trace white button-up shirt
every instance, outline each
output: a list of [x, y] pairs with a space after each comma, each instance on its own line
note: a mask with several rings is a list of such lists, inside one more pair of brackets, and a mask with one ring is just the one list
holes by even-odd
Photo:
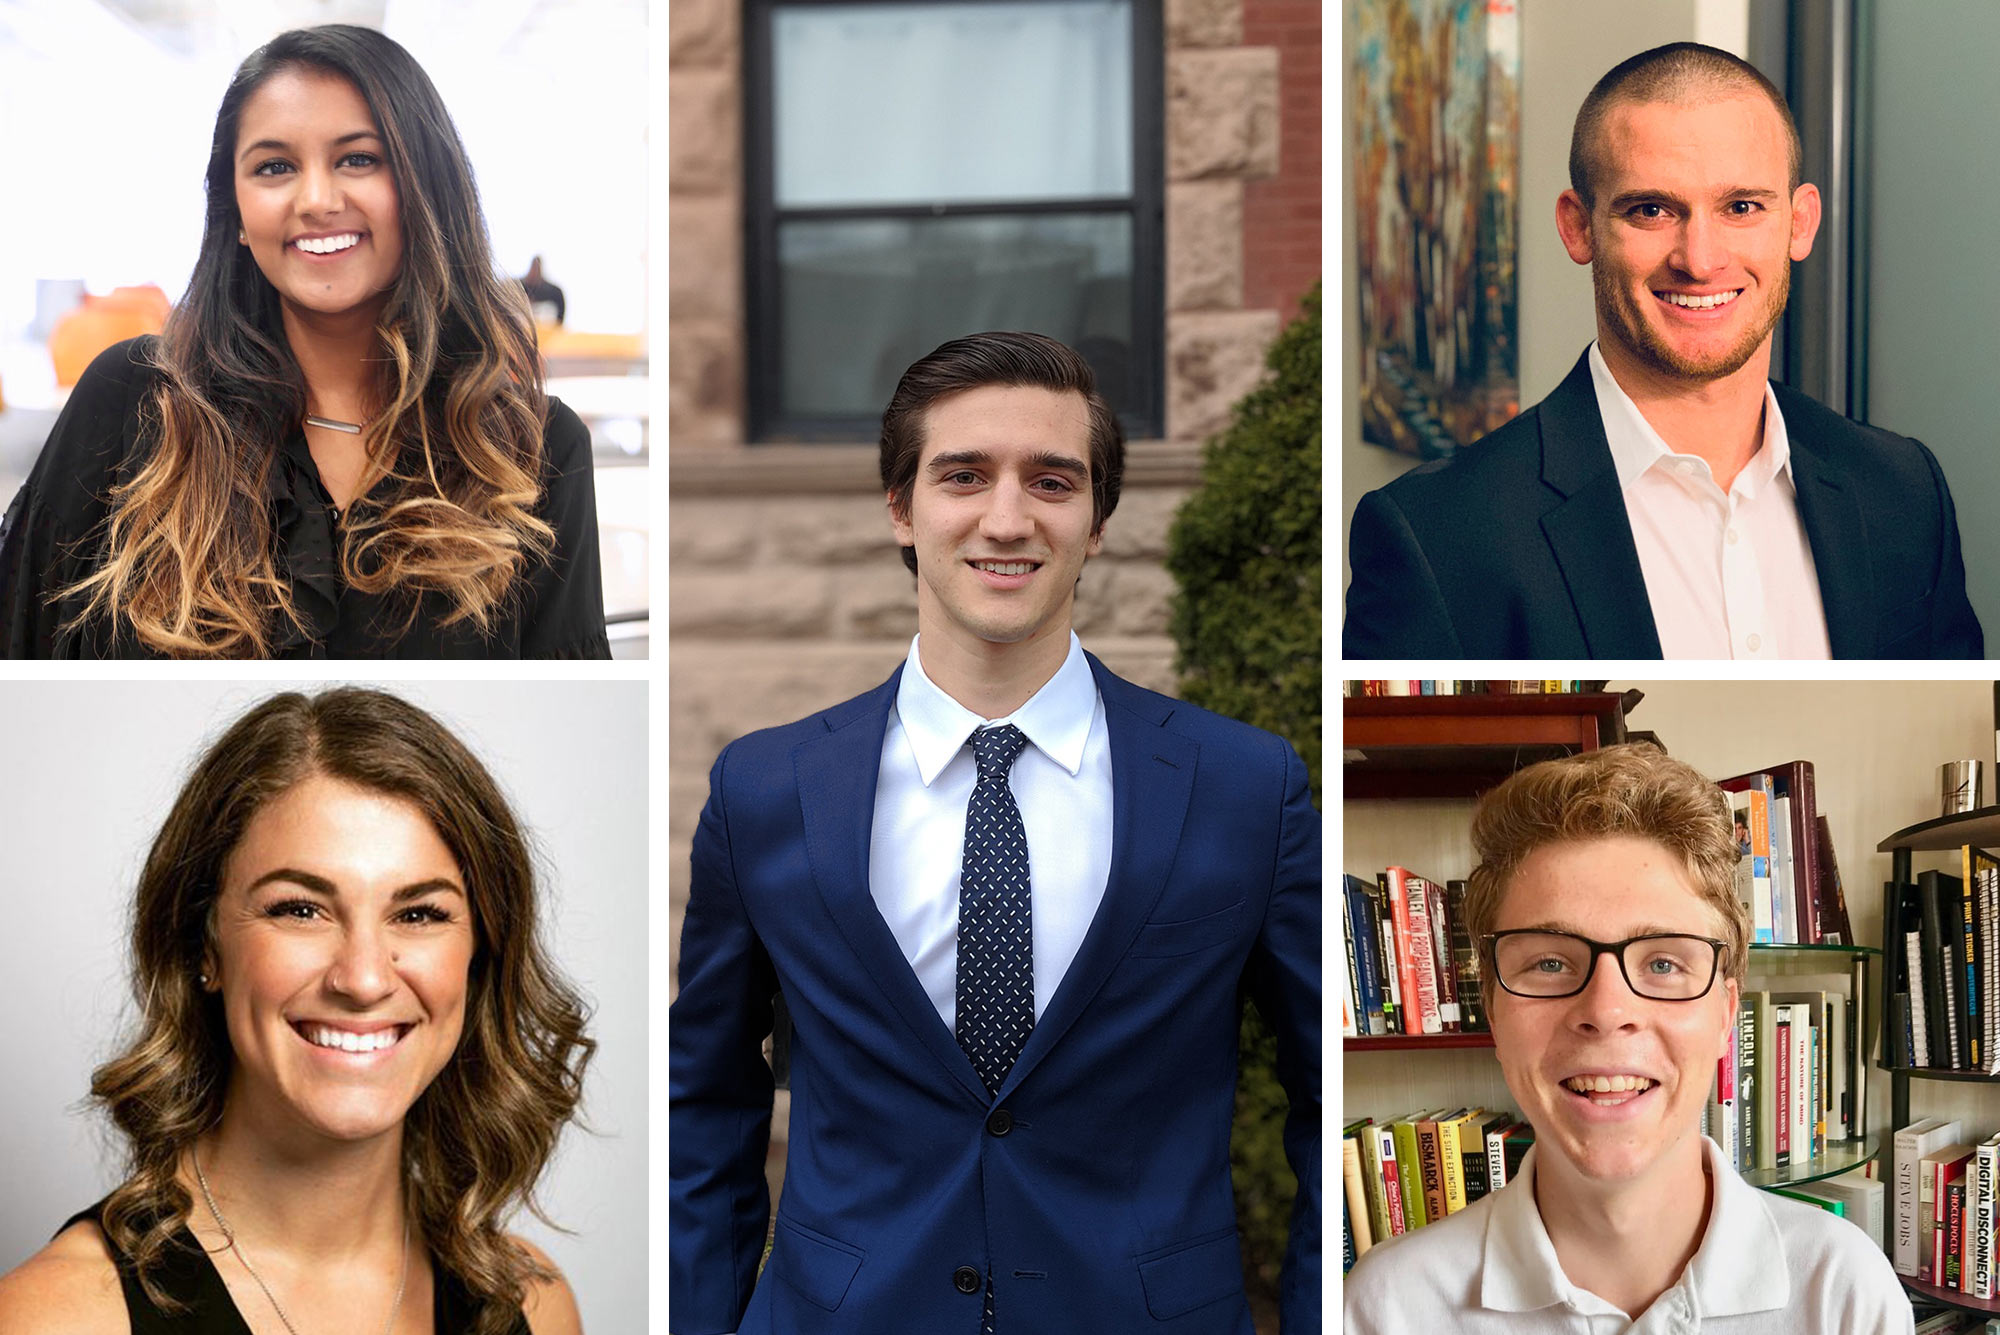
[[1703, 1137], [1708, 1170], [1716, 1185], [1700, 1247], [1676, 1282], [1635, 1321], [1611, 1303], [1567, 1279], [1535, 1203], [1533, 1180], [1538, 1148], [1531, 1149], [1516, 1180], [1444, 1220], [1370, 1248], [1344, 1282], [1345, 1335], [1414, 1335], [1441, 1330], [1460, 1335], [1859, 1335], [1913, 1335], [1913, 1310], [1887, 1258], [1860, 1227], [1814, 1207], [1756, 1190], [1728, 1166], [1714, 1142]]
[[954, 1027], [958, 909], [967, 811], [978, 768], [966, 742], [976, 728], [1012, 723], [1028, 737], [1010, 772], [1009, 784], [1021, 813], [1029, 855], [1035, 1014], [1039, 1019], [1074, 958], [1105, 894], [1112, 857], [1112, 773], [1103, 704], [1079, 642], [1072, 632], [1068, 656], [1053, 677], [1011, 716], [985, 721], [950, 697], [924, 674], [914, 639], [885, 732], [870, 840], [869, 884], [877, 906], [948, 1029]]
[[1830, 646], [1814, 560], [1798, 510], [1786, 428], [1775, 395], [1766, 384], [1763, 443], [1724, 493], [1704, 459], [1672, 451], [1618, 384], [1594, 341], [1588, 357], [1600, 413], [1618, 476], [1664, 658], [1779, 659], [1830, 658]]

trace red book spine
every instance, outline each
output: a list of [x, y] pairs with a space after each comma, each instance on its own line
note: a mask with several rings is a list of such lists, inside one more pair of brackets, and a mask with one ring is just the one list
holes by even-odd
[[1440, 993], [1435, 956], [1433, 917], [1430, 908], [1433, 887], [1421, 878], [1411, 875], [1406, 879], [1410, 926], [1410, 938], [1422, 1034], [1437, 1034], [1443, 1032], [1443, 1013], [1440, 1007]]
[[1386, 869], [1389, 904], [1395, 941], [1396, 966], [1401, 993], [1400, 1004], [1403, 1032], [1408, 1035], [1419, 1035], [1424, 1032], [1412, 944], [1412, 931], [1406, 869], [1392, 866]]

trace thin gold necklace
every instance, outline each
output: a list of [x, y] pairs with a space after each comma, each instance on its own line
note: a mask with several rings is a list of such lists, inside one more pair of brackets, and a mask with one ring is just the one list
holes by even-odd
[[[230, 1250], [263, 1293], [290, 1335], [299, 1335], [299, 1330], [284, 1310], [271, 1289], [250, 1263], [237, 1241], [234, 1231], [220, 1211], [199, 1162], [198, 1155], [190, 1154], [197, 1178], [208, 1209], [222, 1232]], [[409, 1217], [406, 1209], [401, 1264], [397, 1289], [384, 1328], [384, 1335], [391, 1335], [404, 1297], [408, 1273], [409, 1251]]]

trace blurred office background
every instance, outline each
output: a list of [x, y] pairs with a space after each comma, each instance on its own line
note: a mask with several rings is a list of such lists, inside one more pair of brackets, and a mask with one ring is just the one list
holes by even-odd
[[[1076, 598], [1076, 630], [1113, 670], [1158, 690], [1175, 687], [1164, 552], [1171, 515], [1199, 478], [1201, 445], [1263, 374], [1266, 349], [1320, 275], [1320, 0], [676, 0], [670, 7], [669, 272], [671, 605], [670, 882], [673, 954], [687, 891], [688, 848], [717, 751], [745, 731], [798, 718], [880, 682], [905, 655], [915, 628], [914, 584], [892, 541], [876, 467], [880, 414], [906, 365], [951, 337], [992, 329], [1031, 329], [1064, 340], [1089, 359], [1129, 433], [1124, 493]], [[781, 1174], [786, 1100], [780, 1094], [772, 1174]]]
[[204, 168], [217, 107], [236, 65], [255, 48], [287, 28], [341, 21], [378, 28], [408, 48], [435, 83], [472, 161], [497, 260], [506, 273], [525, 278], [539, 258], [539, 276], [562, 290], [562, 322], [553, 324], [554, 301], [538, 305], [551, 391], [578, 412], [593, 431], [607, 613], [615, 655], [645, 657], [649, 630], [648, 395], [647, 0], [0, 0], [0, 160], [10, 184], [0, 218], [0, 496], [11, 500], [68, 394], [49, 340], [66, 318], [84, 321], [109, 341], [154, 326], [187, 283], [202, 229]]
[[[1556, 197], [1566, 188], [1569, 139], [1575, 113], [1595, 80], [1624, 58], [1661, 43], [1694, 39], [1749, 59], [1786, 94], [1801, 132], [1805, 177], [1823, 191], [1824, 221], [1812, 255], [1794, 268], [1791, 302], [1774, 350], [1772, 375], [1853, 418], [1922, 440], [1937, 455], [1956, 503], [1972, 604], [1987, 630], [1988, 657], [2000, 656], [2000, 528], [1984, 521], [2000, 499], [2000, 452], [1992, 444], [2000, 418], [2000, 386], [1991, 313], [2000, 303], [2000, 264], [1993, 259], [1992, 220], [2000, 211], [2000, 163], [1988, 143], [2000, 117], [2000, 85], [1986, 68], [2000, 44], [2000, 8], [1986, 0], [1536, 0], [1520, 4], [1519, 402], [1531, 406], [1553, 390], [1595, 333], [1590, 270], [1568, 260], [1553, 225]], [[1343, 311], [1342, 588], [1346, 585], [1346, 528], [1358, 498], [1418, 462], [1361, 441], [1358, 320], [1352, 297]], [[1343, 142], [1344, 290], [1356, 293], [1351, 143]]]

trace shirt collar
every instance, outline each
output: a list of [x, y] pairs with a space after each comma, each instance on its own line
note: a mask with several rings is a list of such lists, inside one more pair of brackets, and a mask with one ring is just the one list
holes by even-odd
[[949, 696], [924, 673], [918, 651], [919, 637], [914, 637], [898, 687], [896, 710], [923, 784], [928, 788], [978, 728], [1011, 723], [1020, 728], [1030, 743], [1074, 777], [1080, 770], [1088, 737], [1098, 703], [1098, 688], [1077, 636], [1071, 631], [1067, 656], [1054, 675], [1011, 715], [1001, 719], [984, 720]]
[[[1693, 1288], [1696, 1313], [1703, 1318], [1782, 1309], [1790, 1300], [1790, 1279], [1778, 1227], [1763, 1196], [1724, 1161], [1719, 1147], [1705, 1135], [1702, 1139], [1706, 1167], [1714, 1187], [1707, 1224], [1697, 1252], [1675, 1286]], [[1530, 1311], [1563, 1303], [1581, 1312], [1612, 1314], [1619, 1309], [1571, 1283], [1563, 1272], [1534, 1199], [1534, 1166], [1540, 1147], [1531, 1147], [1516, 1178], [1496, 1193], [1487, 1224], [1480, 1293], [1481, 1306], [1495, 1311]]]
[[[1630, 489], [1645, 472], [1679, 458], [1699, 465], [1689, 473], [1713, 485], [1713, 476], [1705, 461], [1690, 455], [1677, 455], [1660, 437], [1616, 379], [1602, 356], [1598, 342], [1592, 341], [1587, 354], [1600, 414], [1622, 491]], [[1786, 486], [1795, 488], [1789, 466], [1789, 436], [1772, 387], [1765, 383], [1764, 441], [1732, 485], [1732, 490], [1750, 498], [1781, 475]]]

